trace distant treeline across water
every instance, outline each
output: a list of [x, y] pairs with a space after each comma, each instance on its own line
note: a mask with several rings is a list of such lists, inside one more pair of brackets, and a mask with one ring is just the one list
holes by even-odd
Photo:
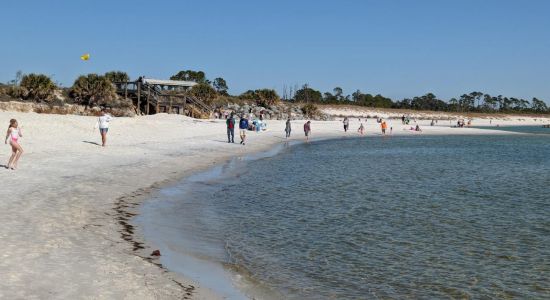
[[359, 89], [350, 95], [345, 95], [340, 87], [333, 88], [333, 93], [328, 92], [322, 93], [305, 85], [302, 88], [295, 90], [285, 87], [283, 89], [283, 99], [291, 101], [325, 104], [342, 104], [381, 108], [389, 108], [456, 112], [508, 113], [550, 113], [548, 106], [544, 101], [537, 98], [530, 99], [531, 101], [519, 98], [507, 97], [501, 95], [495, 96], [480, 92], [473, 92], [464, 94], [457, 98], [452, 98], [447, 101], [440, 99], [432, 93], [428, 93], [424, 95], [395, 101], [390, 98], [380, 95], [364, 94]]

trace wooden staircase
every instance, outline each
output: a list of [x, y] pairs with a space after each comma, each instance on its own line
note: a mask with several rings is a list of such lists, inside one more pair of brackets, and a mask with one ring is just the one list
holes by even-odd
[[213, 109], [198, 98], [193, 97], [186, 93], [171, 93], [167, 91], [162, 91], [158, 86], [137, 81], [131, 82], [118, 82], [114, 83], [117, 94], [122, 97], [132, 99], [137, 114], [144, 114], [148, 115], [161, 112], [158, 107], [172, 105], [172, 100], [176, 100], [184, 105], [184, 111], [186, 106], [191, 106], [205, 115], [211, 115]]

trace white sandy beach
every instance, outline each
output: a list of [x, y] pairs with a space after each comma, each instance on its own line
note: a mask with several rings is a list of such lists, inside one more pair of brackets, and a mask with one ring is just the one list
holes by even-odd
[[[129, 234], [120, 221], [126, 222], [132, 215], [124, 215], [142, 201], [152, 189], [233, 157], [264, 150], [284, 141], [284, 121], [268, 121], [268, 131], [257, 134], [249, 131], [247, 146], [239, 145], [238, 130], [234, 131], [236, 144], [228, 144], [224, 120], [196, 120], [182, 116], [161, 114], [134, 118], [118, 118], [111, 122], [108, 147], [102, 149], [98, 132], [93, 130], [96, 118], [70, 115], [50, 115], [0, 111], [0, 125], [6, 130], [10, 118], [16, 118], [23, 129], [21, 144], [25, 151], [16, 171], [0, 168], [0, 218], [2, 222], [0, 237], [2, 247], [0, 265], [0, 299], [219, 299], [223, 296], [177, 274], [164, 270], [144, 259], [153, 249], [149, 248], [133, 252], [133, 244], [123, 239], [121, 233]], [[411, 132], [402, 126], [400, 120], [392, 120], [393, 135], [444, 134], [504, 134], [504, 132], [469, 128], [449, 128], [449, 121], [439, 121], [437, 126], [429, 127], [429, 120], [420, 121], [423, 133]], [[341, 121], [312, 122], [312, 139], [357, 136], [358, 120], [352, 118], [348, 134], [343, 133]], [[492, 119], [491, 125], [540, 125], [550, 123], [549, 119], [526, 117], [507, 117], [506, 121]], [[293, 121], [292, 140], [303, 140], [302, 121]], [[366, 124], [366, 136], [379, 135], [379, 126], [372, 118]], [[10, 154], [10, 147], [2, 144], [0, 155], [0, 165], [6, 164]], [[489, 125], [490, 119], [474, 119], [473, 126]], [[139, 237], [133, 237], [132, 241], [139, 241]]]

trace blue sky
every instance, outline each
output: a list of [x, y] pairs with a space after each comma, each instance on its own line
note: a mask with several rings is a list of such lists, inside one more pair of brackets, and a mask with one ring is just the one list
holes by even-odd
[[[140, 1], [7, 1], [2, 4], [0, 59], [0, 83], [12, 80], [17, 70], [48, 74], [65, 86], [70, 86], [79, 74], [117, 70], [127, 71], [133, 78], [143, 75], [154, 78], [167, 78], [183, 69], [204, 70], [210, 79], [221, 76], [226, 79], [233, 95], [249, 89], [274, 88], [281, 92], [283, 85], [301, 85], [305, 83], [324, 92], [340, 85], [348, 95], [357, 90], [399, 99], [432, 92], [445, 100], [473, 90], [514, 97], [550, 99], [550, 1], [540, 0], [519, 1], [493, 0], [420, 0], [262, 1]], [[89, 51], [92, 60], [83, 63], [78, 57]]]

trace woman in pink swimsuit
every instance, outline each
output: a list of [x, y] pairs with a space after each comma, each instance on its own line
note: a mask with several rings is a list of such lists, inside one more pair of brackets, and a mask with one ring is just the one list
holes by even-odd
[[19, 143], [19, 138], [22, 137], [22, 133], [21, 128], [18, 127], [18, 122], [14, 119], [10, 119], [10, 124], [6, 136], [5, 143], [10, 145], [12, 148], [12, 154], [6, 167], [7, 168], [14, 170], [17, 166], [18, 161], [24, 151]]

